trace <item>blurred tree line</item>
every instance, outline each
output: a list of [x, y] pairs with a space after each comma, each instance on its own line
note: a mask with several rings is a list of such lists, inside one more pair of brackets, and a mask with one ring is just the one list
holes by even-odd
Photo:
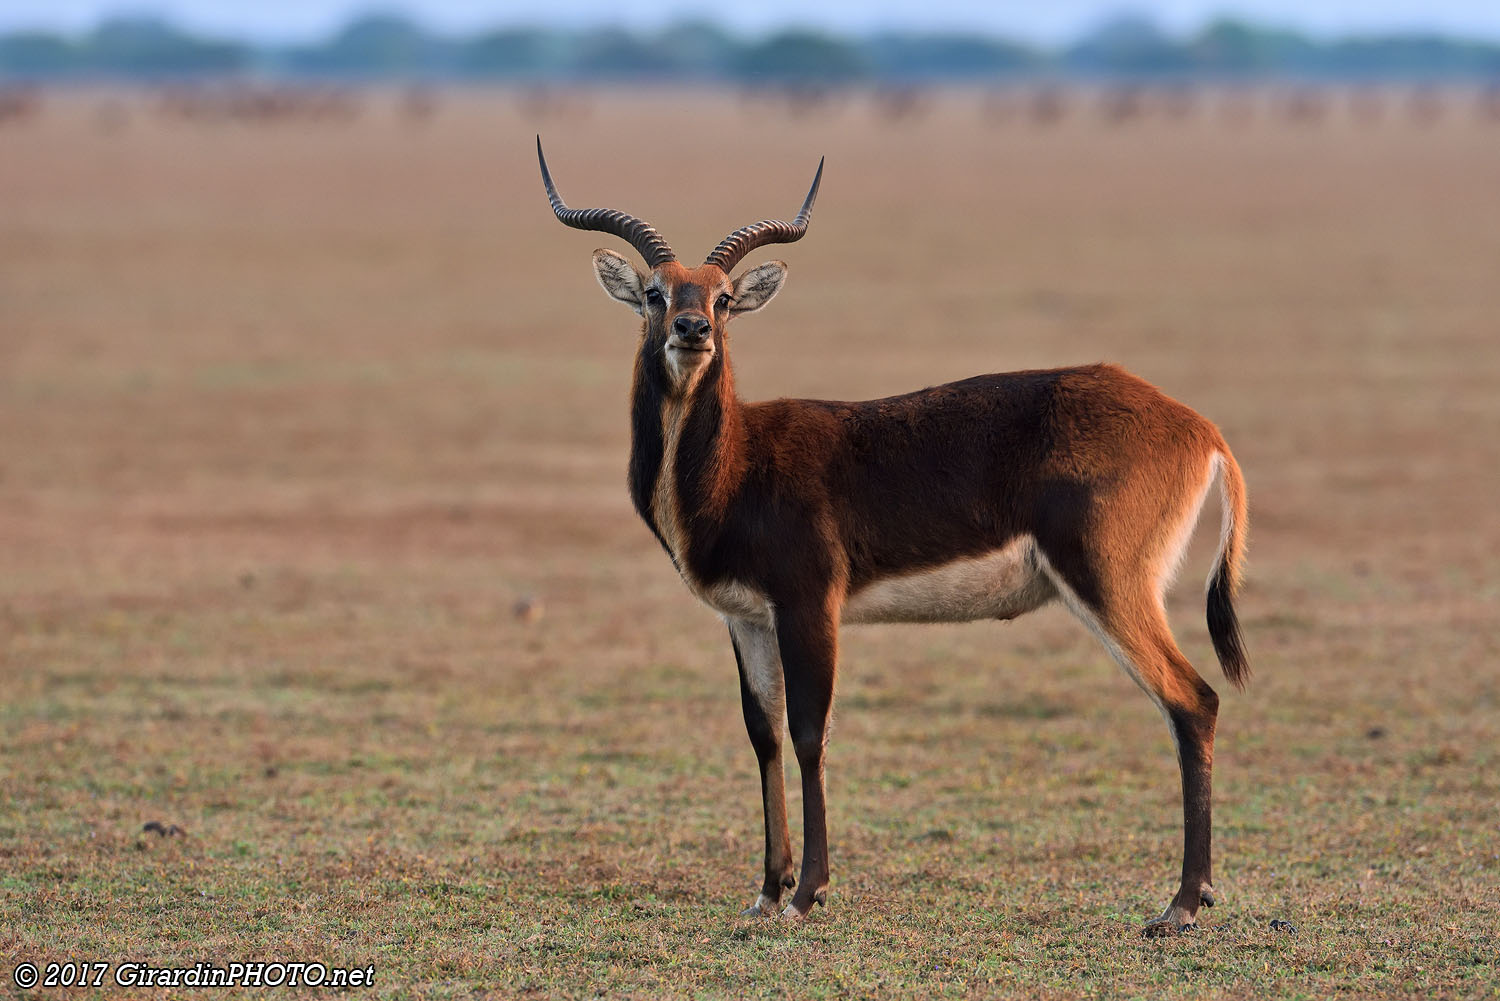
[[791, 29], [764, 38], [745, 39], [707, 22], [683, 22], [650, 34], [614, 28], [574, 31], [529, 27], [503, 28], [460, 38], [437, 35], [401, 15], [372, 15], [357, 19], [320, 44], [277, 47], [195, 36], [151, 17], [114, 18], [77, 38], [29, 30], [0, 36], [0, 77], [38, 80], [109, 78], [165, 79], [243, 74], [346, 79], [416, 78], [539, 83], [583, 81], [714, 81], [740, 84], [956, 81], [1047, 75], [1105, 78], [1247, 78], [1275, 76], [1315, 79], [1500, 77], [1500, 43], [1411, 33], [1318, 41], [1296, 32], [1222, 18], [1186, 37], [1172, 36], [1144, 17], [1124, 16], [1108, 21], [1071, 45], [1049, 50], [1006, 39], [958, 33], [887, 33], [854, 37]]

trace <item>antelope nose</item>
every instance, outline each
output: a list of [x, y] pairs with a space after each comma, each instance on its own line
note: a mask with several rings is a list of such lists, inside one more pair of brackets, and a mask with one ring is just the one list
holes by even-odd
[[708, 319], [701, 314], [684, 313], [677, 316], [673, 323], [673, 333], [681, 341], [692, 344], [699, 344], [706, 340], [711, 330], [711, 325]]

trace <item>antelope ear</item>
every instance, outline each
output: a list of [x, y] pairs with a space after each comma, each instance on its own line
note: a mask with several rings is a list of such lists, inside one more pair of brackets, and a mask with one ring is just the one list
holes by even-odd
[[628, 305], [637, 313], [642, 313], [644, 308], [644, 278], [625, 257], [606, 249], [597, 249], [592, 256], [596, 277], [603, 289], [613, 298]]
[[783, 287], [789, 268], [783, 261], [771, 261], [756, 267], [742, 274], [733, 283], [734, 303], [730, 312], [735, 315], [753, 312], [765, 306]]

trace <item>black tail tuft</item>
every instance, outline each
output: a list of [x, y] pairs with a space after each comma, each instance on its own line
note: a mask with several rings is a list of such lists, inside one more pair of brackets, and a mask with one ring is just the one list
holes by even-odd
[[1239, 690], [1244, 690], [1250, 674], [1249, 665], [1233, 603], [1233, 582], [1228, 559], [1222, 559], [1207, 591], [1207, 624], [1216, 654], [1226, 678]]

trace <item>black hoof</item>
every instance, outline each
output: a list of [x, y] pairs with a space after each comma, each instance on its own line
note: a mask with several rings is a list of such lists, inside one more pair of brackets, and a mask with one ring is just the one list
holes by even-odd
[[1141, 933], [1148, 938], [1164, 937], [1187, 932], [1195, 928], [1195, 915], [1179, 904], [1174, 903], [1156, 919], [1146, 924]]

